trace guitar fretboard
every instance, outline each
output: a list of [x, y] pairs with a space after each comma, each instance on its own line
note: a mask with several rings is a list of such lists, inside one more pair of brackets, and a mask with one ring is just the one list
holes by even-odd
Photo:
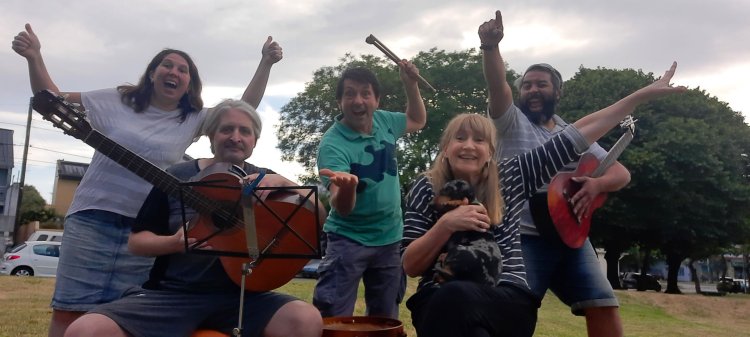
[[210, 214], [215, 211], [221, 209], [219, 204], [206, 198], [201, 194], [190, 188], [184, 188], [179, 179], [164, 171], [152, 163], [129, 150], [95, 130], [93, 130], [82, 140], [86, 143], [98, 151], [156, 187], [171, 196], [177, 198], [182, 197], [185, 203], [197, 211], [204, 214]]
[[596, 178], [602, 176], [609, 167], [617, 160], [624, 150], [632, 140], [634, 136], [632, 132], [628, 131], [629, 132], [624, 133], [613, 146], [597, 168], [591, 175], [591, 177]]

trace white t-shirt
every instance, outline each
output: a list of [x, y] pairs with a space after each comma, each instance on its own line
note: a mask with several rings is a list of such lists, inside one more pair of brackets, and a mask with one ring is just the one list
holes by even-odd
[[[180, 110], [166, 111], [150, 106], [141, 113], [134, 112], [132, 108], [122, 103], [120, 93], [113, 88], [81, 93], [81, 98], [87, 113], [87, 118], [94, 129], [160, 168], [164, 169], [182, 160], [183, 154], [197, 136], [201, 125], [206, 115], [206, 108], [197, 113], [189, 113], [185, 121], [180, 122]], [[94, 155], [92, 161], [75, 193], [73, 201], [68, 211], [68, 215], [87, 209], [100, 209], [135, 218], [152, 185], [97, 151]]]

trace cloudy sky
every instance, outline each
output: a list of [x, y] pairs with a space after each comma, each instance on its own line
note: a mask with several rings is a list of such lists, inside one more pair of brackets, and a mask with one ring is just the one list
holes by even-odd
[[[283, 0], [141, 1], [72, 0], [68, 1], [4, 0], [0, 2], [0, 57], [0, 128], [14, 129], [14, 182], [19, 179], [30, 90], [25, 60], [11, 50], [11, 40], [29, 22], [41, 40], [46, 64], [57, 86], [64, 91], [85, 91], [136, 82], [152, 56], [165, 47], [181, 49], [191, 54], [197, 64], [204, 84], [204, 99], [209, 106], [224, 98], [238, 98], [254, 72], [266, 37], [271, 34], [283, 47], [284, 59], [274, 67], [266, 95], [259, 109], [263, 117], [265, 130], [254, 155], [258, 163], [293, 177], [302, 170], [297, 164], [279, 162], [272, 127], [278, 120], [278, 110], [310, 81], [315, 69], [336, 64], [345, 53], [383, 55], [363, 40], [371, 33], [402, 58], [410, 58], [420, 51], [434, 47], [450, 51], [478, 47], [477, 27], [501, 9], [506, 31], [500, 50], [512, 69], [520, 72], [531, 63], [546, 62], [555, 65], [567, 80], [580, 67], [632, 68], [662, 74], [674, 59], [680, 64], [673, 82], [694, 88], [699, 86], [747, 116], [750, 112], [750, 2], [743, 0], [637, 0], [616, 2], [593, 0], [570, 1], [380, 0], [327, 0], [291, 1]], [[86, 144], [61, 133], [34, 113], [25, 183], [35, 185], [50, 203], [56, 159], [88, 162], [93, 152]], [[194, 157], [209, 156], [207, 142], [201, 141], [187, 151]]]

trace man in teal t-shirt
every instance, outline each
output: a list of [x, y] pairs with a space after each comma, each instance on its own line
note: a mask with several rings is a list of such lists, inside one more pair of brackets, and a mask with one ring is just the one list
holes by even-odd
[[326, 131], [320, 143], [317, 161], [322, 181], [331, 193], [331, 210], [324, 226], [327, 237], [325, 256], [319, 267], [319, 278], [314, 292], [313, 303], [324, 317], [353, 315], [360, 279], [364, 280], [367, 315], [397, 318], [399, 286], [402, 278], [402, 271], [399, 250], [403, 228], [398, 171], [396, 156], [396, 141], [404, 134], [420, 130], [426, 123], [426, 111], [417, 85], [418, 69], [412, 64], [405, 60], [399, 62], [401, 79], [405, 87], [407, 98], [406, 113], [378, 110], [380, 88], [376, 76], [365, 68], [346, 69], [339, 80], [336, 96], [342, 114], [338, 115], [333, 126]]

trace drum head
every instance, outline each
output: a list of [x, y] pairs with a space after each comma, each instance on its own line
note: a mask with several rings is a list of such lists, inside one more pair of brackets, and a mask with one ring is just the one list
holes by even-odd
[[398, 320], [389, 318], [365, 316], [353, 316], [349, 317], [329, 317], [323, 318], [323, 337], [400, 337], [404, 336], [402, 323]]

